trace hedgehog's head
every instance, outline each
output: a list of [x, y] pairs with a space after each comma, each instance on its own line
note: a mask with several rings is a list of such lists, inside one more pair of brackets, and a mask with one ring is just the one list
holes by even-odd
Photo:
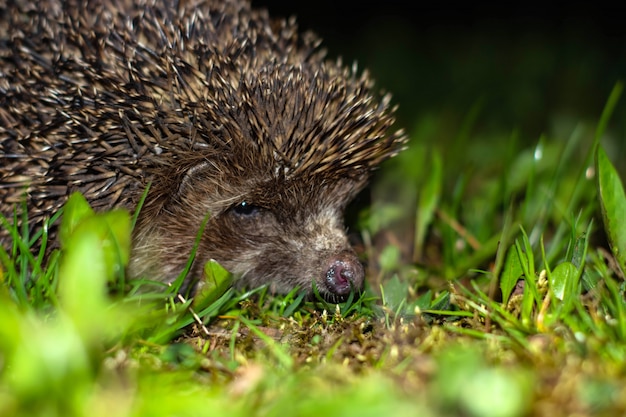
[[[250, 166], [236, 177], [230, 168], [222, 168], [223, 160], [216, 163], [204, 161], [188, 169], [176, 192], [169, 195], [159, 211], [152, 213], [154, 193], [149, 194], [146, 209], [141, 212], [135, 235], [135, 243], [131, 266], [131, 275], [144, 275], [163, 281], [174, 281], [186, 263], [193, 243], [204, 217], [210, 213], [210, 218], [200, 242], [191, 274], [197, 278], [204, 263], [213, 258], [236, 275], [238, 286], [251, 288], [268, 283], [271, 292], [286, 293], [297, 287], [312, 295], [314, 284], [320, 294], [330, 301], [342, 300], [353, 290], [361, 290], [364, 280], [364, 271], [348, 241], [342, 219], [345, 206], [364, 185], [364, 179], [337, 179], [330, 181], [318, 176], [289, 178], [264, 171], [262, 166]], [[155, 182], [154, 192], [158, 190], [159, 183]]]
[[360, 76], [338, 63], [322, 62], [302, 63], [245, 61], [239, 65], [227, 60], [213, 65], [213, 76], [204, 79], [192, 93], [199, 100], [176, 100], [177, 108], [188, 116], [178, 125], [167, 124], [162, 130], [187, 135], [188, 141], [176, 140], [156, 163], [152, 187], [137, 227], [131, 275], [148, 273], [169, 281], [176, 277], [184, 265], [203, 218], [210, 213], [210, 220], [200, 242], [193, 273], [197, 274], [204, 262], [213, 258], [238, 276], [240, 285], [249, 286], [268, 284], [274, 292], [286, 293], [297, 287], [312, 294], [314, 282], [320, 294], [332, 301], [342, 300], [352, 289], [362, 289], [364, 271], [348, 241], [342, 219], [345, 206], [364, 186], [370, 173], [380, 162], [396, 153], [405, 139], [401, 131], [393, 135], [388, 132], [393, 120], [388, 97], [377, 99], [370, 93], [371, 83], [366, 74]]

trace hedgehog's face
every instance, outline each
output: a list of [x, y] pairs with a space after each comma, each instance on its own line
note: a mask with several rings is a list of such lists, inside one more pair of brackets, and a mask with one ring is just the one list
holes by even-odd
[[[230, 270], [239, 275], [238, 285], [248, 287], [268, 284], [272, 292], [286, 293], [297, 287], [311, 295], [315, 289], [329, 301], [338, 301], [343, 299], [353, 290], [360, 291], [363, 284], [364, 272], [362, 267], [348, 243], [342, 221], [342, 207], [302, 207], [300, 213], [294, 213], [287, 219], [280, 210], [259, 206], [246, 202], [242, 202], [214, 220], [221, 233], [227, 230], [232, 239], [228, 244], [236, 243], [235, 249], [221, 255], [221, 262]], [[207, 245], [214, 247], [214, 251], [220, 252], [219, 243], [211, 240], [213, 236], [207, 235]]]
[[328, 301], [338, 302], [346, 298], [351, 291], [360, 291], [364, 281], [364, 270], [348, 242], [342, 220], [344, 208], [355, 193], [362, 188], [364, 181], [343, 179], [325, 183], [314, 179], [293, 181], [275, 180], [263, 182], [245, 181], [227, 186], [207, 187], [206, 178], [215, 178], [215, 173], [207, 177], [199, 170], [193, 172], [194, 179], [183, 178], [177, 197], [168, 201], [158, 213], [149, 213], [139, 221], [135, 236], [135, 245], [130, 274], [134, 276], [148, 275], [167, 282], [173, 281], [184, 267], [192, 245], [204, 216], [211, 212], [211, 217], [200, 242], [192, 274], [197, 278], [205, 262], [213, 258], [237, 276], [237, 286], [251, 288], [265, 284], [275, 293], [286, 293], [296, 288], [312, 296], [315, 288]]
[[353, 290], [360, 291], [363, 285], [364, 270], [348, 242], [342, 219], [344, 209], [355, 188], [360, 188], [360, 184], [350, 181], [343, 181], [330, 186], [320, 186], [315, 189], [305, 188], [301, 182], [293, 185], [271, 184], [256, 188], [239, 202], [213, 217], [201, 245], [205, 255], [217, 260], [238, 276], [237, 286], [254, 287], [267, 283], [274, 293], [287, 293], [296, 287], [312, 296], [314, 288], [329, 301], [341, 301]]

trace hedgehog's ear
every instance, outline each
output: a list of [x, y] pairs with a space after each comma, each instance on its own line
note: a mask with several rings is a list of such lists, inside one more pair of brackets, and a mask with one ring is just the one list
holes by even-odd
[[177, 182], [177, 196], [183, 196], [191, 189], [197, 190], [198, 182], [211, 176], [207, 172], [211, 170], [211, 165], [205, 159], [197, 164], [187, 167], [187, 169], [183, 169], [179, 174], [179, 179]]

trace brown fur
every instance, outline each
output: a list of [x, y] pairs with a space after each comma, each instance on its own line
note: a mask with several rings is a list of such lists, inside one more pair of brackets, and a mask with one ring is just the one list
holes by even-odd
[[[25, 196], [34, 228], [64, 203], [71, 192], [79, 189], [96, 209], [119, 207], [134, 208], [147, 183], [152, 185], [134, 233], [130, 274], [171, 282], [183, 268], [203, 218], [211, 213], [191, 276], [197, 276], [204, 261], [214, 258], [240, 277], [240, 285], [252, 286], [267, 283], [278, 293], [300, 286], [310, 292], [312, 279], [322, 285], [330, 263], [339, 261], [354, 265], [356, 259], [348, 244], [341, 219], [344, 207], [365, 184], [370, 171], [398, 151], [405, 139], [402, 133], [388, 134], [393, 119], [388, 97], [376, 98], [369, 77], [325, 59], [314, 34], [299, 35], [294, 21], [270, 20], [265, 11], [253, 10], [246, 1], [203, 1], [119, 0], [17, 2], [0, 0], [0, 209], [6, 217]], [[9, 237], [0, 231], [0, 239], [5, 246]], [[247, 213], [241, 203], [253, 206]]]

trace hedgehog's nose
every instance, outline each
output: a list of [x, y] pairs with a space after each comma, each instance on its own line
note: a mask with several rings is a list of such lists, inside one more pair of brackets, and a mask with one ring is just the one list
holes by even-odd
[[359, 261], [354, 253], [346, 250], [340, 253], [331, 260], [330, 266], [326, 273], [326, 278], [325, 283], [329, 292], [335, 295], [343, 297], [350, 293], [351, 290], [360, 291], [363, 285], [364, 279], [364, 270], [362, 265]]

